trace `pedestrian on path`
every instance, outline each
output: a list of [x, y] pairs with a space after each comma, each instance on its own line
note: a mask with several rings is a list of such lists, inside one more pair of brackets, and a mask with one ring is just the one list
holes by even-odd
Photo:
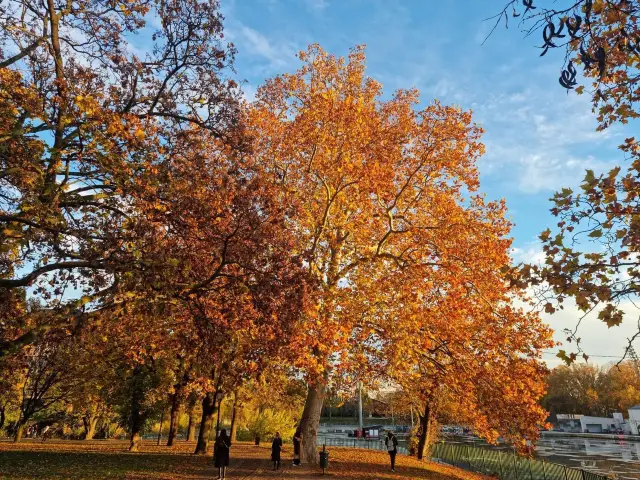
[[385, 438], [385, 444], [387, 448], [390, 458], [391, 464], [391, 468], [392, 472], [395, 472], [395, 457], [396, 459], [398, 441], [394, 434], [390, 431], [388, 432], [387, 438]]
[[294, 454], [293, 465], [298, 467], [301, 463], [300, 460], [301, 450], [301, 446], [303, 437], [300, 428], [298, 428], [295, 433], [293, 439]]
[[214, 445], [214, 464], [218, 469], [218, 480], [225, 478], [226, 468], [229, 466], [230, 450], [231, 443], [230, 439], [227, 435], [226, 429], [223, 429], [217, 439]]
[[276, 432], [272, 443], [272, 447], [271, 458], [274, 465], [273, 470], [277, 470], [280, 468], [281, 454], [282, 445], [283, 443], [281, 438], [279, 432]]

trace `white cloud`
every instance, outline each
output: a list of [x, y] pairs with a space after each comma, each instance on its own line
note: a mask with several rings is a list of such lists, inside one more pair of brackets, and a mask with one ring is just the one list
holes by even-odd
[[544, 262], [545, 256], [540, 243], [532, 243], [522, 248], [516, 247], [511, 248], [511, 257], [516, 264], [521, 263], [536, 264], [540, 264]]
[[444, 78], [442, 78], [437, 82], [433, 88], [433, 92], [436, 98], [445, 96], [454, 90], [454, 85], [452, 85], [450, 81]]
[[321, 11], [325, 9], [329, 6], [329, 4], [327, 0], [305, 0], [306, 5], [309, 9], [317, 11]]
[[[640, 314], [640, 310], [631, 301], [621, 302], [621, 307], [625, 313], [625, 319], [620, 326], [608, 328], [606, 324], [597, 318], [598, 308], [583, 319], [575, 335], [581, 339], [580, 347], [589, 357], [589, 362], [600, 365], [616, 362], [622, 357], [627, 341], [637, 330], [638, 326], [637, 321]], [[555, 356], [561, 348], [568, 353], [577, 352], [576, 344], [567, 341], [568, 334], [564, 330], [574, 330], [584, 313], [578, 309], [575, 303], [570, 299], [563, 303], [564, 308], [552, 314], [541, 312], [541, 317], [554, 331], [554, 340], [560, 344], [545, 353], [544, 359], [549, 367], [555, 367], [563, 362]], [[545, 256], [540, 242], [531, 242], [522, 247], [512, 247], [511, 256], [515, 263], [543, 264]], [[640, 350], [640, 339], [634, 344]]]
[[244, 83], [241, 87], [242, 95], [244, 99], [248, 102], [251, 102], [255, 100], [256, 92], [257, 94], [257, 89], [252, 85], [248, 83]]
[[[616, 128], [596, 133], [596, 122], [587, 99], [573, 95], [563, 97], [559, 100], [556, 92], [550, 93], [540, 89], [528, 90], [490, 95], [486, 100], [473, 105], [476, 118], [487, 130], [484, 140], [487, 152], [480, 165], [483, 173], [497, 177], [512, 188], [528, 194], [544, 191], [554, 191], [567, 186], [577, 186], [584, 176], [584, 170], [590, 168], [596, 171], [605, 171], [620, 163], [623, 157], [614, 148], [620, 142], [616, 135]], [[592, 152], [597, 150], [607, 152], [608, 159], [601, 154], [596, 157]]]
[[250, 55], [255, 57], [259, 57], [267, 61], [270, 69], [275, 69], [279, 70], [297, 60], [295, 56], [299, 49], [295, 48], [291, 43], [267, 38], [265, 35], [243, 24], [238, 24], [236, 28], [230, 27], [230, 35], [233, 40], [239, 47], [242, 54]]
[[592, 156], [581, 158], [574, 157], [566, 150], [561, 148], [554, 150], [544, 150], [540, 153], [519, 155], [515, 166], [519, 172], [517, 186], [523, 193], [534, 193], [545, 190], [556, 191], [563, 187], [574, 186], [582, 180], [585, 169], [593, 169], [597, 171], [604, 171], [613, 167], [616, 162], [599, 162]]
[[[629, 339], [638, 329], [637, 321], [640, 311], [630, 302], [623, 302], [621, 306], [625, 312], [625, 319], [621, 325], [609, 328], [606, 324], [597, 318], [597, 312], [593, 312], [582, 321], [576, 335], [581, 339], [580, 344], [581, 348], [589, 357], [589, 362], [596, 364], [606, 364], [619, 361], [624, 353], [624, 347]], [[567, 329], [574, 330], [583, 314], [573, 302], [565, 302], [565, 308], [552, 314], [541, 314], [543, 320], [555, 330], [554, 339], [562, 344], [552, 351], [563, 349], [568, 353], [577, 351], [576, 344], [567, 342], [567, 334], [563, 331]], [[545, 359], [550, 366], [560, 363], [558, 359], [546, 354]], [[635, 346], [640, 349], [640, 342], [636, 341]]]

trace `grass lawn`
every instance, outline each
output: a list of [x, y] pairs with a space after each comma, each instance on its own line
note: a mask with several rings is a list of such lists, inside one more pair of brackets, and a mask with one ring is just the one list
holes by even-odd
[[[129, 479], [133, 480], [152, 479], [210, 479], [218, 477], [213, 468], [211, 454], [205, 457], [191, 455], [195, 444], [183, 442], [172, 448], [157, 446], [151, 441], [144, 442], [140, 453], [127, 453], [127, 441], [61, 441], [51, 440], [46, 442], [27, 440], [17, 445], [7, 441], [0, 441], [0, 479]], [[326, 476], [336, 479], [385, 479], [482, 480], [487, 477], [446, 466], [430, 463], [422, 463], [410, 457], [398, 456], [395, 474], [389, 470], [388, 455], [383, 452], [340, 448], [330, 448], [330, 464]], [[261, 478], [304, 479], [322, 477], [321, 470], [308, 467], [292, 467], [290, 463], [291, 446], [284, 446], [282, 469], [278, 472], [271, 472], [270, 449], [268, 443], [258, 447], [244, 442], [232, 445], [231, 462], [227, 477], [246, 480]]]

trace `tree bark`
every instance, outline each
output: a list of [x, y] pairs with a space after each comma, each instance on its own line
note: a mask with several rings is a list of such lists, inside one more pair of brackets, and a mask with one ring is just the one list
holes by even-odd
[[17, 425], [16, 430], [14, 437], [14, 442], [17, 443], [21, 441], [23, 434], [25, 423], [19, 421]]
[[431, 421], [433, 414], [430, 401], [426, 401], [425, 404], [425, 409], [424, 414], [420, 416], [420, 433], [417, 451], [417, 458], [421, 460], [428, 456], [428, 452], [430, 445], [430, 435]]
[[326, 384], [322, 382], [316, 385], [309, 386], [305, 405], [300, 424], [302, 436], [301, 457], [302, 462], [312, 465], [318, 464], [317, 443], [317, 434], [324, 400], [326, 393]]
[[141, 436], [140, 429], [139, 429], [132, 431], [132, 432], [130, 440], [130, 444], [129, 451], [134, 452], [138, 452], [141, 444], [142, 439]]
[[181, 380], [174, 385], [174, 393], [171, 400], [170, 427], [168, 437], [167, 446], [173, 446], [175, 442], [178, 433], [179, 421], [182, 405], [184, 398], [184, 392], [189, 380], [188, 367], [182, 375]]
[[207, 454], [209, 447], [211, 433], [213, 428], [214, 416], [217, 411], [217, 404], [215, 400], [215, 392], [210, 392], [203, 398], [202, 405], [202, 414], [197, 444], [194, 454], [200, 454], [202, 455]]
[[195, 411], [197, 398], [193, 397], [189, 403], [189, 411], [188, 409], [189, 420], [187, 432], [187, 438], [186, 440], [190, 442], [195, 441], [196, 419]]
[[132, 413], [131, 431], [130, 440], [130, 444], [129, 451], [133, 452], [137, 452], [141, 444], [141, 433], [143, 422], [142, 417], [138, 409], [134, 409]]
[[170, 425], [167, 442], [167, 446], [174, 446], [177, 437], [179, 425], [179, 421], [185, 397], [185, 391], [190, 379], [190, 367], [185, 365], [184, 359], [180, 358], [180, 367], [182, 374], [179, 381], [174, 384], [174, 392], [171, 398]]
[[181, 411], [181, 401], [180, 397], [176, 394], [174, 394], [172, 400], [170, 416], [170, 426], [168, 436], [167, 446], [173, 446], [176, 440], [178, 432], [180, 415]]
[[230, 431], [230, 440], [232, 443], [236, 441], [237, 431], [237, 423], [238, 412], [241, 407], [238, 402], [238, 397], [237, 392], [234, 397], [234, 402], [232, 411], [232, 415]]
[[141, 434], [142, 428], [146, 419], [146, 413], [142, 404], [144, 397], [144, 392], [142, 387], [135, 377], [139, 375], [141, 371], [141, 367], [138, 365], [134, 368], [133, 375], [133, 389], [131, 397], [130, 440], [130, 444], [129, 451], [134, 452], [138, 452], [141, 442]]
[[85, 435], [84, 440], [92, 440], [95, 434], [97, 423], [99, 419], [98, 415], [92, 414], [87, 416], [83, 417], [83, 422], [85, 430]]

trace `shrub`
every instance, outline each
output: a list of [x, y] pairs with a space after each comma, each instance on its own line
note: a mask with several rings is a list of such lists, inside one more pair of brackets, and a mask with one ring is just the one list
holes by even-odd
[[289, 412], [284, 411], [276, 412], [271, 409], [266, 409], [250, 418], [245, 427], [252, 440], [258, 438], [262, 440], [270, 439], [278, 431], [284, 440], [292, 437], [295, 431], [295, 421]]

